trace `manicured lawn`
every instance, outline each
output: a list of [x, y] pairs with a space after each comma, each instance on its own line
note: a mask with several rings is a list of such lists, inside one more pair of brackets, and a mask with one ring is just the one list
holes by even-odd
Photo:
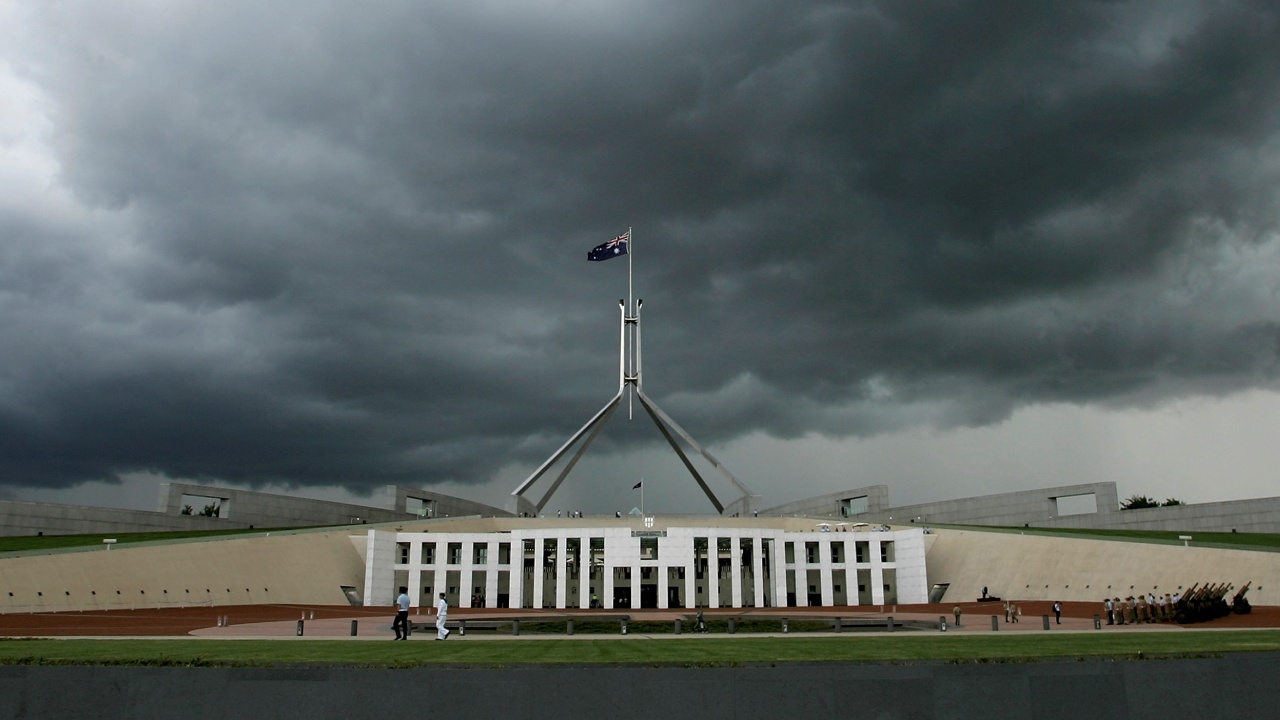
[[266, 528], [264, 529], [245, 529], [127, 533], [105, 533], [73, 535], [19, 536], [0, 537], [0, 553], [11, 552], [49, 550], [90, 546], [102, 548], [104, 538], [115, 538], [119, 544], [179, 540], [195, 538], [210, 538], [291, 530], [296, 528], [280, 529]]
[[1185, 531], [1121, 530], [1058, 528], [992, 527], [968, 526], [938, 526], [973, 530], [1007, 532], [1053, 536], [1067, 536], [1108, 540], [1127, 540], [1182, 545], [1181, 535], [1191, 535], [1191, 546], [1198, 546], [1256, 550], [1280, 551], [1280, 534]]
[[1280, 630], [1257, 631], [1065, 633], [1010, 636], [921, 635], [894, 637], [851, 634], [843, 637], [796, 637], [722, 636], [651, 639], [633, 635], [625, 639], [478, 639], [438, 642], [425, 639], [409, 642], [338, 640], [32, 640], [22, 639], [0, 640], [0, 664], [98, 664], [152, 666], [254, 666], [330, 664], [383, 667], [405, 667], [434, 664], [492, 667], [526, 664], [586, 664], [609, 663], [687, 666], [718, 666], [799, 662], [902, 661], [1019, 662], [1058, 658], [1111, 657], [1127, 659], [1216, 655], [1227, 652], [1280, 651]]

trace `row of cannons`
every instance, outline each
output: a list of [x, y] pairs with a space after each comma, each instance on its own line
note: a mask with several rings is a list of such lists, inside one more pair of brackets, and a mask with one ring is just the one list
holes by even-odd
[[1246, 614], [1251, 612], [1251, 605], [1245, 596], [1250, 586], [1250, 581], [1234, 593], [1228, 601], [1228, 596], [1233, 586], [1229, 583], [1194, 585], [1183, 594], [1175, 593], [1161, 597], [1140, 595], [1124, 599], [1116, 598], [1114, 604], [1107, 602], [1108, 624], [1121, 624], [1160, 622], [1173, 622], [1181, 624], [1190, 624], [1209, 621], [1232, 614]]
[[1194, 586], [1185, 593], [1176, 605], [1174, 621], [1184, 624], [1202, 622], [1224, 617], [1230, 614], [1249, 614], [1252, 608], [1245, 596], [1251, 585], [1251, 580], [1233, 594], [1228, 603], [1227, 596], [1232, 586], [1228, 583], [1214, 585]]

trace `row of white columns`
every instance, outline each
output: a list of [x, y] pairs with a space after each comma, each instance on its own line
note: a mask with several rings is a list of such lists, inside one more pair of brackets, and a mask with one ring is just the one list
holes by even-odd
[[[657, 536], [657, 559], [644, 559], [641, 555], [641, 538], [629, 528], [567, 528], [519, 530], [506, 533], [400, 533], [370, 545], [366, 597], [376, 600], [382, 593], [372, 578], [381, 576], [391, 586], [395, 571], [407, 571], [408, 586], [422, 589], [424, 578], [430, 578], [434, 595], [445, 589], [449, 572], [459, 572], [458, 606], [470, 607], [475, 572], [484, 572], [486, 605], [495, 606], [498, 596], [500, 572], [508, 572], [509, 605], [519, 607], [524, 599], [524, 541], [533, 540], [532, 606], [543, 607], [546, 594], [545, 542], [554, 542], [555, 562], [554, 607], [590, 607], [591, 538], [603, 538], [604, 549], [600, 596], [602, 607], [613, 608], [616, 568], [630, 568], [631, 607], [639, 607], [642, 572], [646, 567], [657, 573], [657, 607], [669, 607], [669, 568], [683, 568], [685, 575], [683, 606], [693, 607], [697, 598], [695, 538], [706, 538], [708, 559], [705, 596], [709, 607], [720, 608], [719, 539], [730, 540], [730, 607], [743, 607], [742, 540], [751, 540], [753, 585], [749, 589], [751, 605], [762, 606], [765, 600], [764, 546], [770, 544], [771, 605], [786, 604], [788, 569], [793, 573], [797, 606], [808, 606], [808, 571], [819, 570], [821, 605], [834, 605], [834, 580], [844, 574], [846, 603], [857, 604], [857, 571], [868, 570], [872, 604], [884, 604], [884, 570], [898, 567], [881, 559], [881, 543], [892, 542], [899, 533], [788, 533], [754, 529], [740, 533], [731, 528], [680, 528], [649, 534]], [[576, 579], [569, 577], [566, 559], [570, 539], [578, 539], [580, 553]], [[423, 564], [423, 543], [436, 543], [436, 554], [431, 565]], [[461, 546], [461, 562], [451, 565], [447, 556], [450, 542]], [[807, 563], [807, 543], [816, 543], [819, 551], [818, 563]], [[408, 563], [393, 555], [398, 543], [409, 543]], [[473, 563], [476, 544], [488, 546], [484, 564]], [[865, 562], [854, 562], [857, 543], [867, 543]], [[510, 544], [509, 563], [499, 564], [501, 544]], [[842, 546], [842, 562], [833, 562], [832, 544]], [[785, 562], [786, 543], [793, 543], [794, 563]], [[924, 577], [922, 568], [911, 576]]]

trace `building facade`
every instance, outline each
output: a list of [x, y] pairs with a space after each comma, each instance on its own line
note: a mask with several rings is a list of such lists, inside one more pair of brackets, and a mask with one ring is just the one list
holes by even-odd
[[804, 533], [766, 526], [763, 519], [748, 526], [732, 527], [669, 524], [658, 528], [651, 517], [641, 529], [625, 525], [568, 527], [529, 526], [502, 532], [413, 532], [370, 529], [367, 536], [364, 598], [368, 604], [390, 604], [401, 586], [408, 588], [415, 606], [430, 606], [441, 591], [455, 607], [654, 609], [843, 606], [923, 603], [928, 600], [923, 529], [825, 527]]

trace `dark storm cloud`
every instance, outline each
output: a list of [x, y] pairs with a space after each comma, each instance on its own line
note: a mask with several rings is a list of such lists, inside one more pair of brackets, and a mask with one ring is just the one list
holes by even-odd
[[539, 461], [612, 393], [622, 261], [588, 266], [585, 250], [633, 225], [638, 294], [645, 297], [647, 389], [703, 441], [725, 441], [758, 430], [779, 436], [866, 434], [916, 424], [984, 424], [1027, 402], [1129, 403], [1275, 383], [1277, 354], [1276, 273], [1260, 268], [1275, 245], [1280, 12], [1269, 3], [734, 3], [463, 4], [422, 2], [356, 8], [343, 3], [132, 6], [84, 3], [29, 9], [11, 65], [46, 98], [59, 180], [93, 221], [64, 229], [36, 208], [1, 218], [0, 320], [10, 341], [0, 353], [0, 475], [7, 484], [59, 486], [143, 469], [175, 477], [369, 487], [389, 482], [482, 481], [503, 464]]

